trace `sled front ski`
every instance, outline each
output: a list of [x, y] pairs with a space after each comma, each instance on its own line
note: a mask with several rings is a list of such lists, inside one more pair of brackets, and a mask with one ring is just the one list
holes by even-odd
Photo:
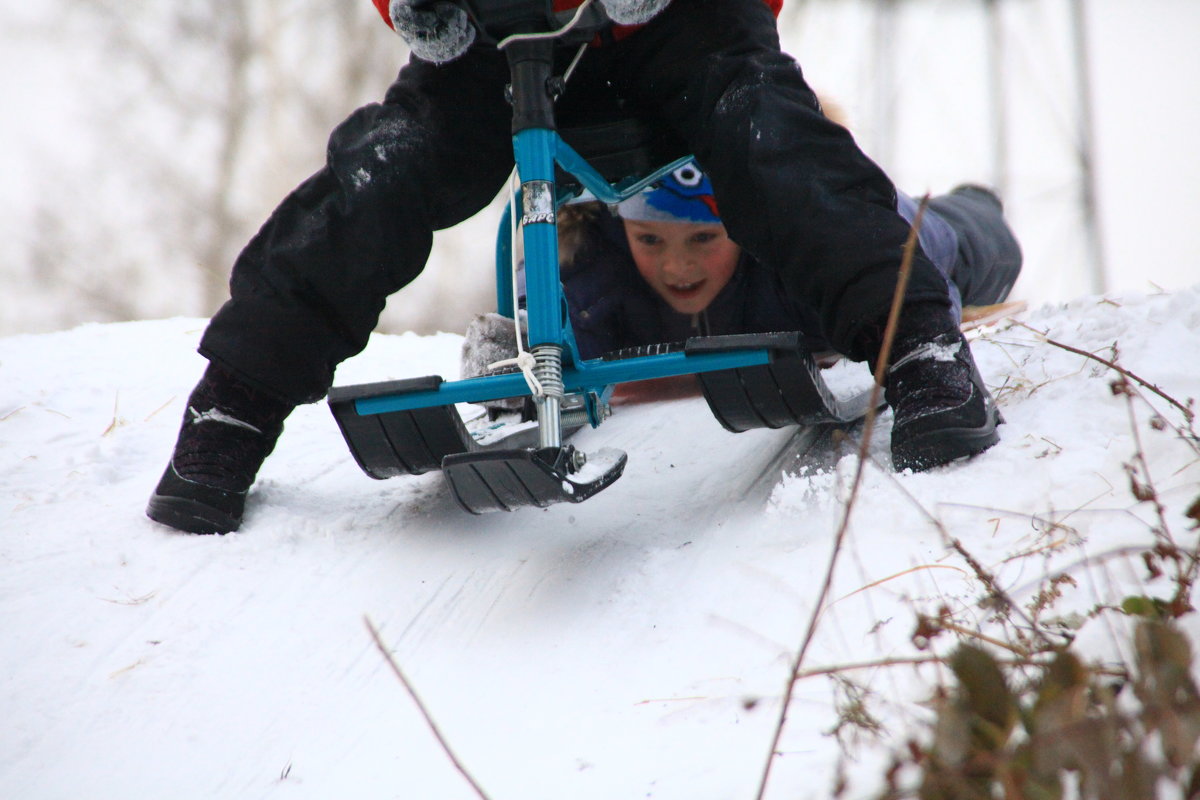
[[443, 463], [443, 472], [459, 505], [471, 513], [478, 514], [490, 511], [510, 511], [521, 506], [545, 507], [562, 502], [580, 503], [613, 483], [623, 472], [627, 458], [624, 452], [612, 449], [603, 449], [588, 457], [569, 444], [558, 448], [531, 448], [476, 452], [448, 456]]

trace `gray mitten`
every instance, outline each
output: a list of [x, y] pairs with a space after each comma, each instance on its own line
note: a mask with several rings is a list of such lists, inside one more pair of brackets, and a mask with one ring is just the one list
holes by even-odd
[[640, 24], [648, 21], [662, 10], [669, 4], [670, 0], [598, 0], [610, 19], [619, 24]]
[[413, 54], [424, 60], [439, 64], [453, 60], [465, 53], [475, 39], [475, 30], [464, 10], [450, 2], [438, 0], [421, 8], [413, 8], [419, 0], [390, 0], [389, 13], [395, 30], [404, 38]]
[[[462, 347], [460, 373], [464, 379], [517, 370], [515, 365], [489, 370], [489, 365], [497, 362], [516, 358], [518, 354], [514, 320], [494, 312], [490, 312], [476, 317], [468, 327]], [[521, 319], [523, 332], [527, 325], [524, 312], [521, 312]]]
[[[493, 312], [476, 317], [468, 327], [462, 349], [460, 365], [460, 374], [463, 379], [515, 371], [519, 369], [514, 365], [489, 370], [489, 365], [501, 361], [518, 358], [518, 351], [515, 332], [514, 319]], [[517, 397], [488, 401], [482, 405], [498, 410], [520, 411], [524, 406], [525, 397]], [[527, 327], [525, 313], [521, 312], [522, 331]]]

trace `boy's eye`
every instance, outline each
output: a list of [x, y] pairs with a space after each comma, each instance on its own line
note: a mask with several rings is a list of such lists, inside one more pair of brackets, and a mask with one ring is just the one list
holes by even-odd
[[717, 234], [710, 232], [699, 232], [692, 237], [692, 241], [699, 244], [707, 243], [717, 238]]
[[636, 235], [636, 241], [643, 245], [652, 246], [659, 243], [660, 239], [657, 235], [646, 233]]

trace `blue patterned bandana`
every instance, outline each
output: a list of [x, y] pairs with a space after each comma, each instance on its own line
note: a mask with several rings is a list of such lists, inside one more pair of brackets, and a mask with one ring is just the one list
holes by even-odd
[[706, 224], [721, 223], [709, 179], [693, 161], [665, 176], [655, 184], [618, 205], [617, 212], [621, 218], [636, 221], [659, 222], [681, 222]]

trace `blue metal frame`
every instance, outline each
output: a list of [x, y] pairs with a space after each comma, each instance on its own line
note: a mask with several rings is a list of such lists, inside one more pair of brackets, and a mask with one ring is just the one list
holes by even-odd
[[[757, 349], [688, 355], [678, 352], [610, 361], [580, 358], [570, 326], [558, 268], [557, 228], [551, 218], [522, 225], [530, 347], [549, 343], [563, 348], [563, 381], [566, 394], [584, 393], [589, 399], [589, 417], [598, 425], [592, 395], [606, 396], [614, 384], [769, 363], [768, 351]], [[546, 181], [553, 185], [555, 163], [577, 177], [586, 190], [602, 202], [616, 205], [690, 160], [684, 157], [653, 172], [647, 177], [611, 184], [553, 130], [534, 127], [514, 134], [514, 154], [523, 187], [533, 181]], [[444, 382], [437, 389], [358, 399], [355, 407], [360, 416], [529, 395], [530, 390], [521, 372]], [[515, 316], [511, 271], [511, 207], [507, 207], [502, 218], [496, 248], [497, 312], [510, 318]], [[569, 198], [553, 198], [556, 207]], [[516, 206], [524, 208], [523, 191]]]
[[[618, 361], [588, 360], [563, 370], [564, 390], [569, 394], [580, 392], [600, 392], [612, 384], [764, 364], [770, 360], [768, 351], [761, 348], [735, 351], [697, 354], [672, 353], [623, 359]], [[441, 383], [438, 389], [356, 400], [358, 414], [366, 415], [467, 402], [475, 402], [528, 395], [530, 391], [521, 372]]]
[[[555, 149], [555, 161], [566, 171], [578, 178], [585, 189], [599, 201], [613, 206], [633, 196], [670, 173], [691, 161], [691, 157], [682, 157], [656, 170], [645, 178], [628, 180], [616, 185], [610, 183], [560, 137], [555, 134], [553, 138]], [[515, 311], [511, 280], [512, 258], [511, 221], [511, 206], [506, 205], [502, 215], [497, 237], [495, 269], [496, 269], [497, 310], [502, 316], [514, 317]], [[560, 206], [575, 197], [559, 197], [556, 204]], [[514, 151], [518, 151], [516, 141], [523, 135], [519, 133], [514, 139]], [[517, 206], [521, 205], [522, 197], [518, 192], [516, 199]], [[554, 257], [557, 264], [557, 249]]]

